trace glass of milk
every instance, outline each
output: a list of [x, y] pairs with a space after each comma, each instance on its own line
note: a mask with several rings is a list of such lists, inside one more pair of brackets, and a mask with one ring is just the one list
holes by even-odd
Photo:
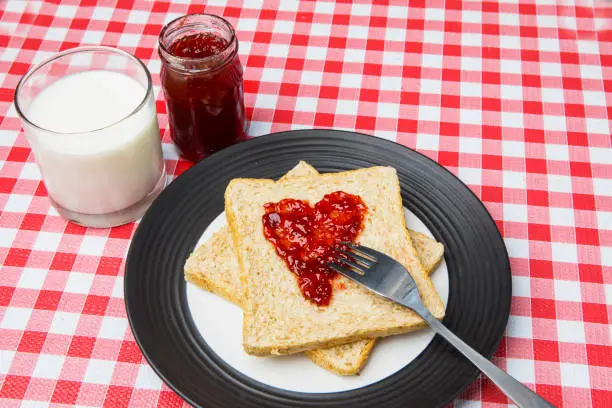
[[60, 53], [32, 68], [21, 80], [15, 92], [15, 105], [23, 123], [25, 134], [33, 151], [53, 206], [65, 218], [81, 225], [95, 227], [109, 227], [124, 224], [140, 218], [165, 185], [166, 176], [150, 72], [138, 58], [118, 49], [94, 46], [74, 48]]

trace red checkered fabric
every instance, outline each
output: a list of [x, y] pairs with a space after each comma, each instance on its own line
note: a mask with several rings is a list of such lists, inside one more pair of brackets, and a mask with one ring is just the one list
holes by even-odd
[[[0, 407], [65, 405], [122, 407], [181, 406], [186, 404], [163, 384], [144, 361], [129, 329], [123, 302], [122, 283], [126, 253], [135, 224], [101, 231], [68, 224], [52, 209], [12, 101], [16, 84], [31, 65], [67, 48], [85, 44], [100, 44], [122, 48], [143, 59], [154, 76], [166, 167], [173, 178], [190, 165], [178, 159], [168, 137], [166, 109], [159, 88], [160, 63], [155, 47], [162, 25], [181, 14], [205, 11], [226, 17], [237, 28], [245, 74], [245, 96], [251, 136], [289, 129], [327, 127], [355, 130], [394, 140], [428, 155], [458, 175], [482, 199], [502, 231], [511, 259], [514, 291], [509, 325], [494, 362], [559, 407], [612, 407], [612, 153], [610, 131], [612, 112], [612, 15], [609, 3], [588, 1], [432, 1], [381, 0], [379, 4], [250, 0], [247, 5], [219, 0], [200, 2], [127, 0], [50, 2], [11, 0], [0, 2], [0, 299]], [[453, 403], [462, 407], [506, 406], [510, 401], [487, 380], [479, 379]]]

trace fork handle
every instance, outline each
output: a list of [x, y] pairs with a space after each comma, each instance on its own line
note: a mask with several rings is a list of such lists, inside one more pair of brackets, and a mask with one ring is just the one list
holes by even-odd
[[423, 307], [424, 310], [415, 310], [437, 333], [443, 337], [457, 349], [500, 388], [501, 390], [521, 408], [536, 408], [551, 407], [555, 407], [533, 391], [499, 368], [467, 344], [429, 313], [429, 311]]

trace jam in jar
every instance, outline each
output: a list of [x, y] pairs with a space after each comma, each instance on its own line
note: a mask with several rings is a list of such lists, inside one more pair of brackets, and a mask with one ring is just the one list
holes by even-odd
[[195, 162], [223, 148], [245, 139], [245, 129], [246, 125], [243, 90], [243, 70], [238, 55], [238, 42], [233, 27], [223, 18], [207, 14], [193, 14], [177, 18], [164, 27], [159, 38], [159, 53], [162, 61], [161, 81], [165, 96], [172, 139], [183, 157]]

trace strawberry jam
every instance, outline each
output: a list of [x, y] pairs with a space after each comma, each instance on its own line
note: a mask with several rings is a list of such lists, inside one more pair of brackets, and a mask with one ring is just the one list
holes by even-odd
[[172, 140], [183, 157], [195, 162], [221, 149], [245, 139], [245, 131], [246, 127], [243, 88], [243, 70], [238, 55], [238, 41], [230, 24], [220, 17], [203, 14], [195, 14], [181, 17], [171, 22], [163, 29], [159, 39], [159, 52], [162, 64], [160, 77], [165, 97]]
[[276, 203], [268, 203], [264, 205], [265, 213], [262, 218], [265, 238], [274, 245], [276, 252], [285, 262], [289, 268], [297, 277], [300, 290], [305, 298], [320, 306], [328, 306], [332, 295], [332, 281], [336, 276], [336, 272], [327, 265], [339, 256], [343, 257], [337, 248], [341, 242], [353, 242], [362, 230], [367, 207], [359, 196], [339, 191], [326, 195], [313, 208], [305, 200], [284, 199]]

